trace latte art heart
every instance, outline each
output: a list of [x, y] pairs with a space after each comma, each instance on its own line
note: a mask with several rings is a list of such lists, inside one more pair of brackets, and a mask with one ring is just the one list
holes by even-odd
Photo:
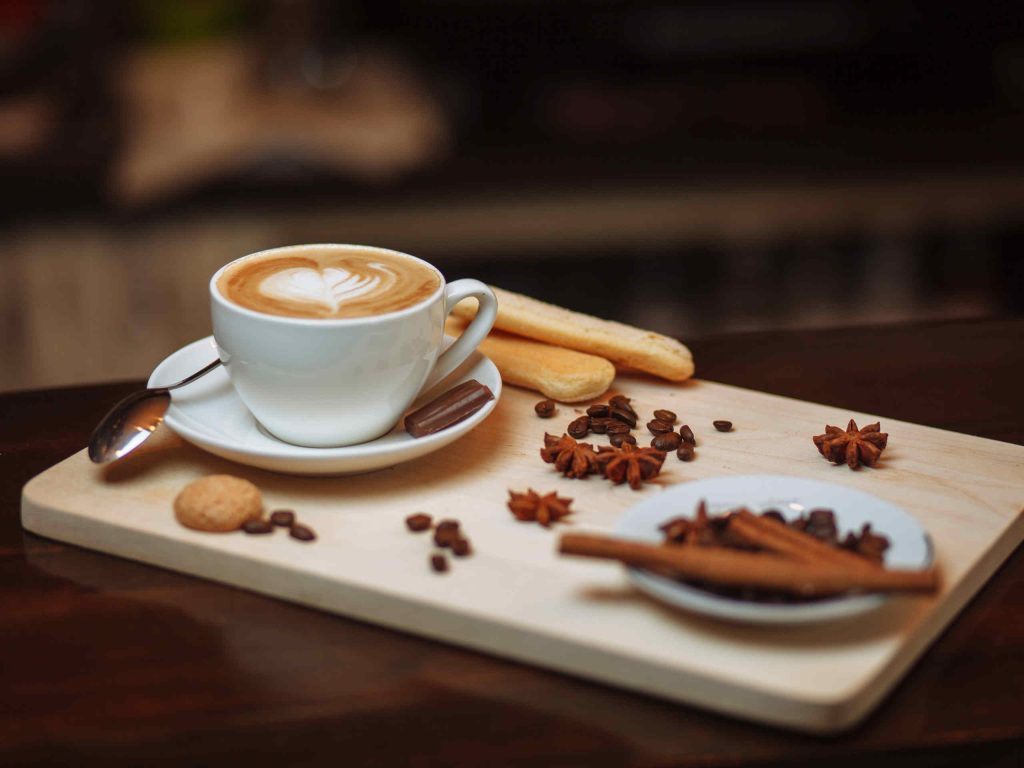
[[395, 278], [395, 274], [379, 263], [366, 265], [376, 270], [374, 274], [359, 275], [342, 269], [329, 267], [319, 270], [302, 267], [282, 270], [265, 278], [259, 285], [259, 292], [267, 297], [286, 301], [305, 302], [320, 304], [336, 312], [342, 304], [379, 290], [384, 291]]
[[402, 310], [423, 301], [436, 294], [443, 282], [435, 270], [413, 258], [392, 252], [351, 246], [305, 246], [292, 249], [278, 249], [239, 260], [228, 267], [218, 279], [217, 290], [227, 299], [246, 308], [268, 314], [292, 317], [322, 319], [367, 317]]

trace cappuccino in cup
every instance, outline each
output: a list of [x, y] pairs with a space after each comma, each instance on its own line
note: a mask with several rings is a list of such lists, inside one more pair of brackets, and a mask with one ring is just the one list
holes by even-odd
[[218, 277], [217, 290], [228, 300], [253, 311], [287, 317], [331, 319], [365, 317], [399, 311], [424, 301], [439, 289], [441, 280], [437, 271], [410, 257], [370, 248], [345, 250], [311, 247], [243, 259], [233, 263]]
[[[324, 244], [279, 248], [248, 255], [221, 268], [210, 280], [211, 314], [218, 351], [237, 395], [267, 432], [286, 442], [307, 447], [337, 447], [370, 441], [390, 431], [421, 392], [444, 379], [465, 361], [492, 328], [497, 306], [491, 289], [477, 280], [463, 279], [447, 284], [437, 268], [411, 255], [369, 246]], [[456, 303], [472, 296], [481, 304], [476, 318], [445, 351], [444, 321]]]

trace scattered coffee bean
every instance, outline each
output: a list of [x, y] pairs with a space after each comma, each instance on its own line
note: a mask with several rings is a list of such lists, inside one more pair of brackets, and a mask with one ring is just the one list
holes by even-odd
[[727, 420], [713, 420], [713, 425], [716, 430], [720, 432], [728, 432], [732, 430], [732, 422]]
[[438, 522], [437, 527], [438, 530], [453, 530], [458, 532], [460, 525], [459, 521], [451, 518], [446, 518]]
[[243, 524], [242, 529], [249, 534], [267, 534], [272, 532], [274, 528], [270, 521], [263, 519], [250, 519]]
[[630, 428], [634, 428], [637, 423], [637, 419], [636, 415], [631, 409], [627, 409], [617, 406], [611, 407], [609, 412], [611, 417], [618, 420], [623, 423], [627, 424]]
[[409, 530], [415, 532], [421, 532], [429, 529], [432, 524], [432, 517], [424, 513], [416, 513], [406, 517], [405, 522]]
[[607, 432], [609, 423], [614, 422], [615, 420], [607, 417], [605, 418], [591, 418], [590, 423], [590, 430], [596, 434], [606, 434]]
[[683, 443], [687, 443], [696, 446], [696, 440], [691, 428], [687, 425], [684, 425], [678, 430]]
[[673, 431], [673, 425], [664, 421], [655, 419], [647, 423], [648, 430], [653, 434], [661, 434], [671, 432]]
[[586, 414], [591, 417], [604, 418], [609, 415], [609, 406], [606, 404], [596, 404], [589, 406], [586, 410]]
[[291, 537], [301, 541], [312, 541], [316, 539], [316, 535], [314, 531], [307, 526], [296, 523], [289, 527], [289, 533]]
[[688, 462], [693, 460], [695, 456], [695, 450], [693, 444], [684, 442], [679, 445], [677, 452], [677, 456], [681, 461]]
[[591, 427], [591, 420], [589, 416], [581, 416], [570, 423], [567, 428], [567, 432], [572, 438], [579, 439], [585, 437], [589, 434]]
[[622, 396], [614, 396], [609, 402], [610, 410], [617, 410], [627, 414], [633, 421], [635, 426], [638, 416], [635, 410], [631, 405], [629, 399]]
[[270, 521], [274, 526], [285, 527], [290, 527], [295, 521], [296, 516], [294, 511], [290, 510], [276, 510], [271, 513], [270, 517]]
[[463, 537], [460, 537], [452, 543], [451, 548], [454, 555], [460, 557], [464, 557], [472, 554], [472, 548], [469, 540]]
[[653, 415], [656, 420], [663, 421], [674, 425], [677, 420], [677, 415], [672, 411], [665, 409], [658, 409], [653, 412]]
[[443, 573], [448, 571], [448, 559], [442, 554], [433, 554], [430, 559], [430, 563], [433, 570], [438, 573]]
[[655, 436], [651, 442], [651, 446], [657, 450], [667, 452], [677, 449], [681, 444], [681, 438], [676, 432], [667, 432]]
[[606, 425], [606, 432], [608, 435], [621, 434], [628, 434], [630, 431], [630, 427], [627, 423], [613, 419], [609, 419]]
[[547, 399], [537, 403], [534, 408], [537, 415], [542, 418], [550, 418], [556, 413], [556, 407], [554, 401]]
[[614, 433], [609, 435], [609, 440], [612, 446], [619, 448], [625, 443], [632, 445], [636, 445], [636, 439], [631, 433], [626, 432], [624, 433]]
[[450, 547], [460, 536], [458, 528], [441, 528], [439, 525], [435, 530], [433, 539], [435, 544], [439, 547], [443, 548]]

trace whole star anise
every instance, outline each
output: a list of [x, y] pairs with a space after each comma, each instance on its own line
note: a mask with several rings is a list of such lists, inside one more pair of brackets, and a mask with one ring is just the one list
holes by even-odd
[[666, 454], [653, 448], [639, 447], [624, 443], [618, 451], [605, 462], [604, 473], [607, 478], [617, 485], [627, 481], [633, 490], [639, 490], [645, 481], [649, 481], [659, 474]]
[[529, 488], [525, 493], [519, 493], [509, 490], [510, 497], [507, 503], [508, 507], [517, 520], [524, 522], [536, 522], [544, 527], [548, 527], [572, 513], [570, 506], [572, 499], [558, 497], [555, 491], [542, 496]]
[[826, 425], [826, 433], [812, 437], [821, 454], [830, 461], [837, 464], [845, 462], [851, 469], [856, 469], [861, 463], [874, 467], [887, 444], [888, 434], [880, 432], [880, 422], [875, 422], [859, 430], [855, 421], [851, 419], [845, 431], [836, 426]]
[[600, 472], [601, 465], [598, 459], [598, 454], [591, 444], [579, 442], [565, 433], [560, 439], [545, 433], [545, 447], [540, 449], [541, 458], [547, 463], [553, 463], [558, 471], [562, 472], [567, 477], [578, 479]]

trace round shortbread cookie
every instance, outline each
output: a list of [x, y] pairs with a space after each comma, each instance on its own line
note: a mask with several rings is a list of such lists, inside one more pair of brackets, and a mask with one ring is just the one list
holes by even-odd
[[210, 475], [191, 482], [176, 497], [173, 505], [176, 518], [185, 527], [208, 532], [226, 532], [238, 529], [248, 520], [262, 516], [263, 506], [261, 492], [255, 485], [246, 480], [229, 475]]

